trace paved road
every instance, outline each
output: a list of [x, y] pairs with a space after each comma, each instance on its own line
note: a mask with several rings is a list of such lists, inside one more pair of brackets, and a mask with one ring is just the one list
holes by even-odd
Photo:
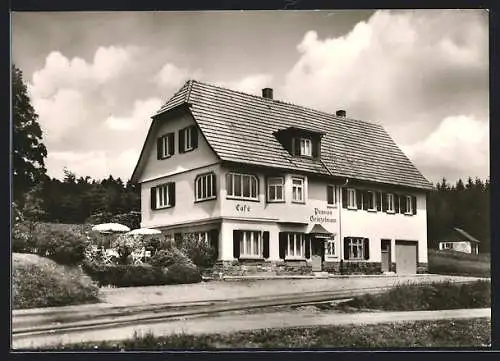
[[102, 340], [116, 341], [129, 338], [136, 332], [141, 335], [151, 331], [157, 336], [163, 336], [177, 333], [194, 334], [224, 333], [267, 328], [276, 328], [306, 326], [359, 324], [366, 324], [423, 320], [458, 319], [475, 318], [491, 318], [491, 309], [474, 309], [431, 311], [393, 312], [384, 312], [348, 314], [335, 312], [324, 312], [310, 311], [306, 307], [306, 311], [261, 313], [243, 315], [231, 314], [173, 321], [126, 326], [106, 330], [90, 330], [80, 333], [70, 333], [59, 335], [46, 335], [23, 338], [13, 338], [13, 349], [22, 349], [38, 347], [48, 347], [62, 343], [91, 342], [98, 342]]

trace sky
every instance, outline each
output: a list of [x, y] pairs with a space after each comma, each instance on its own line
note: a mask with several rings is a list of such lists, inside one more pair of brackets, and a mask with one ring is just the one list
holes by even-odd
[[349, 117], [380, 123], [426, 178], [435, 183], [444, 177], [453, 183], [459, 178], [489, 178], [489, 66], [488, 13], [484, 10], [344, 10], [288, 11], [111, 12], [39, 13], [20, 12], [12, 14], [12, 62], [22, 70], [32, 103], [38, 115], [48, 153], [45, 163], [49, 176], [62, 179], [64, 167], [78, 175], [101, 179], [111, 175], [128, 181], [138, 159], [153, 114], [190, 78], [258, 95], [264, 87], [274, 88], [274, 98], [332, 113], [345, 108]]

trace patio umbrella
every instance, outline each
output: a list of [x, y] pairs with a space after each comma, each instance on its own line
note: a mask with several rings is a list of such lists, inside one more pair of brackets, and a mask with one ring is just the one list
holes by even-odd
[[162, 232], [156, 229], [144, 228], [138, 228], [140, 229], [135, 229], [127, 233], [127, 235], [152, 235], [161, 234]]
[[129, 232], [130, 228], [124, 225], [116, 223], [102, 223], [104, 224], [99, 224], [92, 227], [92, 231], [96, 231], [98, 232], [107, 234], [112, 233], [122, 233]]

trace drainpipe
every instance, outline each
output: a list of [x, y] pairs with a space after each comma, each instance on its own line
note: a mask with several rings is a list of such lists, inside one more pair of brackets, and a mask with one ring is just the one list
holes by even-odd
[[344, 247], [343, 246], [342, 235], [341, 226], [342, 228], [341, 217], [343, 200], [342, 197], [342, 188], [344, 188], [349, 182], [348, 178], [346, 178], [345, 183], [341, 186], [340, 191], [340, 197], [339, 212], [339, 243], [340, 247], [339, 252], [340, 263], [341, 261], [340, 267], [340, 271], [342, 275], [343, 269], [342, 271], [343, 259], [343, 251]]

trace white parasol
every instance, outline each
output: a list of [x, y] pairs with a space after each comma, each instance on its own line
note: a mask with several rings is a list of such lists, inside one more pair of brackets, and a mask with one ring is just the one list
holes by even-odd
[[138, 228], [140, 229], [135, 229], [127, 233], [127, 235], [152, 235], [161, 234], [162, 232], [156, 229], [144, 228]]
[[98, 232], [107, 234], [112, 233], [122, 233], [129, 232], [130, 228], [124, 225], [117, 223], [102, 223], [104, 224], [99, 224], [92, 227], [92, 231], [96, 231]]

